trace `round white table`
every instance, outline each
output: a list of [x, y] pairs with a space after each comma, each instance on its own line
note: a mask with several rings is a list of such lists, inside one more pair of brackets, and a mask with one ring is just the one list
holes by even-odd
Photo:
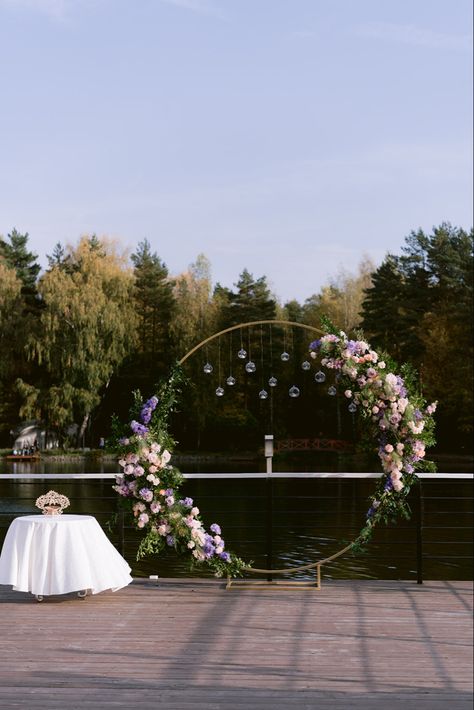
[[109, 540], [95, 518], [88, 515], [61, 514], [57, 515], [31, 515], [19, 517], [13, 520], [7, 532], [0, 557], [0, 584], [11, 585], [15, 591], [32, 592], [40, 601], [44, 595], [54, 595], [81, 591], [83, 597], [89, 589], [93, 595], [110, 588], [115, 592], [132, 582], [131, 568]]

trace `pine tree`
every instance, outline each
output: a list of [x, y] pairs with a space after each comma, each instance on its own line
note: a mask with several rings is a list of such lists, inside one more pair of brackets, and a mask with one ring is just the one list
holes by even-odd
[[140, 242], [135, 253], [131, 257], [134, 268], [134, 297], [139, 325], [138, 327], [139, 341], [138, 358], [136, 362], [143, 376], [152, 382], [156, 382], [167, 370], [172, 362], [171, 324], [175, 308], [175, 300], [173, 292], [173, 282], [169, 277], [168, 269], [156, 253], [152, 253], [149, 241], [145, 240]]
[[241, 323], [263, 320], [271, 320], [275, 318], [276, 310], [276, 302], [270, 292], [265, 275], [255, 280], [251, 273], [246, 269], [244, 269], [235, 285], [237, 290], [229, 292], [229, 301], [222, 314], [225, 327], [229, 327]]
[[41, 267], [37, 262], [38, 256], [27, 249], [27, 245], [29, 236], [28, 233], [21, 234], [14, 228], [11, 233], [7, 235], [8, 242], [0, 237], [0, 256], [4, 258], [4, 263], [10, 268], [14, 269], [22, 285], [21, 292], [24, 303], [25, 312], [37, 314], [39, 308], [37, 286], [37, 280]]

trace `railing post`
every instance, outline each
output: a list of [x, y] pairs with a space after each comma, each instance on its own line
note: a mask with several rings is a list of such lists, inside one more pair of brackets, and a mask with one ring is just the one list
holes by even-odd
[[[273, 479], [269, 476], [266, 480], [266, 490], [267, 494], [266, 509], [266, 523], [267, 521], [266, 530], [266, 563], [267, 569], [272, 569], [273, 545], [272, 525], [273, 519]], [[271, 574], [268, 574], [267, 581], [271, 582], [273, 578]]]
[[424, 505], [423, 496], [422, 483], [420, 480], [418, 484], [417, 497], [416, 522], [416, 544], [417, 566], [417, 584], [423, 584], [423, 533], [424, 511]]
[[[273, 547], [273, 535], [272, 531], [273, 527], [273, 480], [271, 476], [272, 472], [273, 442], [273, 435], [265, 435], [265, 446], [266, 468], [267, 479], [266, 480], [266, 491], [267, 495], [266, 506], [266, 561], [267, 570], [272, 568]], [[272, 581], [272, 576], [270, 573], [267, 577], [267, 581]]]

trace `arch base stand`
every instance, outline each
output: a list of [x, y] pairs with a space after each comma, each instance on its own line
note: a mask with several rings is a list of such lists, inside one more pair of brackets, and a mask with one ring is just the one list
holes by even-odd
[[254, 580], [238, 580], [227, 577], [226, 589], [267, 589], [274, 588], [294, 591], [304, 589], [310, 589], [316, 591], [321, 591], [321, 563], [316, 565], [316, 573], [314, 582], [306, 581], [294, 581], [288, 580], [276, 581]]

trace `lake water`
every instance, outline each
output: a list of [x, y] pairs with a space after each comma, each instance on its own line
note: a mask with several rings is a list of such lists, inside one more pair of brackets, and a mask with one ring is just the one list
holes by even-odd
[[[191, 496], [199, 507], [206, 526], [217, 521], [222, 527], [227, 547], [258, 567], [284, 567], [310, 563], [333, 554], [356, 536], [364, 521], [368, 498], [375, 482], [350, 479], [275, 479], [270, 483], [265, 479], [242, 480], [205, 478], [185, 481], [182, 494]], [[71, 505], [67, 512], [93, 514], [105, 528], [116, 509], [118, 497], [112, 489], [113, 480], [60, 481], [41, 480], [41, 473], [112, 473], [118, 470], [115, 462], [89, 459], [73, 463], [44, 459], [39, 462], [0, 462], [0, 543], [11, 520], [19, 514], [38, 512], [34, 505], [36, 498], [52, 488], [70, 497]], [[472, 482], [449, 480], [423, 483], [425, 515], [423, 575], [425, 579], [472, 579]], [[414, 518], [396, 525], [379, 528], [364, 554], [344, 556], [322, 569], [324, 578], [345, 578], [416, 579], [416, 531]], [[137, 562], [135, 556], [140, 534], [127, 526], [124, 553], [136, 576], [155, 574], [165, 577], [208, 576], [208, 572], [196, 569], [190, 572], [188, 562], [169, 550], [162, 555]], [[289, 467], [312, 471], [357, 470], [357, 461], [344, 458], [337, 460], [320, 456], [297, 462], [275, 460], [274, 469], [288, 471]], [[185, 461], [179, 466], [183, 472], [204, 471], [264, 471], [265, 461], [214, 462], [202, 459], [194, 466]], [[37, 474], [38, 480], [2, 480], [1, 473]], [[453, 460], [444, 464], [443, 469], [462, 469], [459, 461]], [[119, 543], [116, 530], [107, 532], [114, 542]], [[416, 496], [410, 493], [413, 510], [416, 506]], [[294, 575], [295, 579], [308, 578], [307, 574]]]

